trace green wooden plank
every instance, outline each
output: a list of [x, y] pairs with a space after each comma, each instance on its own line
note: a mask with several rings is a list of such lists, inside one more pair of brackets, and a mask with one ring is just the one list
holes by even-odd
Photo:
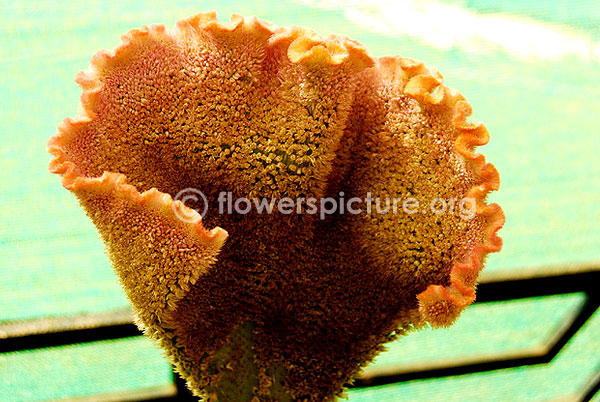
[[39, 401], [96, 396], [97, 400], [108, 400], [111, 394], [124, 394], [151, 390], [158, 394], [175, 393], [171, 368], [157, 347], [144, 337], [135, 337], [116, 340], [104, 341], [18, 352], [0, 354], [0, 400], [11, 401]]
[[106, 260], [103, 244], [94, 233], [90, 236], [74, 236], [24, 241], [13, 241], [0, 248], [0, 260], [4, 265], [2, 269], [2, 277], [9, 280], [0, 280], [0, 321], [17, 321], [61, 315], [72, 315], [117, 310], [129, 307], [123, 292], [118, 285], [118, 281]]
[[374, 362], [365, 368], [361, 377], [365, 378], [406, 373], [414, 371], [454, 367], [462, 365], [512, 358], [540, 356], [546, 354], [575, 318], [586, 299], [583, 293], [570, 294], [533, 298], [511, 301], [476, 304], [467, 309], [451, 328], [434, 330], [428, 329], [409, 335], [390, 344], [387, 351], [379, 355]]
[[587, 390], [591, 382], [600, 370], [600, 347], [597, 336], [600, 331], [600, 310], [598, 310], [550, 363], [543, 365], [533, 365], [460, 376], [412, 381], [383, 386], [349, 390], [349, 402], [356, 402], [438, 401], [459, 401], [463, 402], [476, 401], [519, 401], [566, 400], [571, 401], [580, 400]]

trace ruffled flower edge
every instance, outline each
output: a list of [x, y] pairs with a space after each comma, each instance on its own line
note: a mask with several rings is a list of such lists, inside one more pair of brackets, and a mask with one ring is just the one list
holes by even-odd
[[468, 191], [465, 197], [475, 199], [475, 215], [485, 219], [483, 243], [477, 246], [461, 261], [455, 263], [451, 268], [449, 285], [431, 285], [423, 292], [417, 295], [419, 302], [419, 311], [423, 319], [433, 327], [449, 327], [465, 308], [475, 300], [475, 291], [479, 274], [482, 269], [487, 254], [500, 251], [502, 247], [502, 239], [496, 235], [505, 223], [504, 213], [498, 204], [485, 204], [486, 197], [492, 191], [498, 190], [500, 182], [499, 173], [492, 164], [487, 163], [483, 155], [475, 152], [475, 147], [487, 144], [490, 137], [486, 127], [480, 123], [470, 123], [466, 121], [472, 112], [471, 106], [459, 92], [443, 85], [443, 78], [438, 72], [427, 68], [423, 63], [408, 58], [398, 57], [383, 57], [378, 59], [378, 66], [383, 74], [392, 74], [398, 67], [404, 72], [402, 79], [403, 93], [417, 100], [444, 110], [452, 115], [452, 124], [459, 134], [454, 143], [456, 152], [464, 158], [479, 183]]

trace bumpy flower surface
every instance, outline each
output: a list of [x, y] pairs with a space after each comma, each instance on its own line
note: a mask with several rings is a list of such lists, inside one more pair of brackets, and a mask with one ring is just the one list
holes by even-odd
[[[321, 401], [333, 399], [363, 366], [381, 350], [384, 343], [422, 325], [448, 326], [474, 298], [477, 278], [487, 253], [500, 250], [501, 240], [495, 235], [505, 219], [499, 206], [485, 203], [486, 194], [499, 186], [498, 171], [473, 149], [489, 141], [485, 126], [466, 122], [471, 107], [459, 93], [442, 85], [442, 77], [419, 62], [401, 57], [371, 58], [359, 43], [338, 35], [322, 38], [305, 28], [279, 28], [256, 19], [234, 15], [229, 23], [219, 23], [212, 12], [178, 22], [172, 32], [157, 24], [128, 32], [117, 50], [95, 54], [88, 69], [76, 77], [83, 90], [79, 116], [65, 119], [50, 142], [51, 171], [63, 175], [63, 185], [75, 194], [103, 238], [112, 263], [133, 306], [137, 325], [160, 344], [195, 394], [213, 401]], [[218, 213], [219, 193], [230, 192], [232, 198], [301, 199], [360, 198], [362, 213], [334, 212], [321, 219], [321, 213], [258, 213], [254, 207], [247, 213]], [[188, 187], [202, 191], [210, 207], [204, 217], [172, 197]], [[457, 209], [435, 214], [429, 207], [438, 197], [448, 204], [467, 199], [473, 214], [465, 218]], [[383, 210], [388, 199], [410, 200], [411, 212]], [[373, 199], [371, 214], [366, 211], [367, 196]]]

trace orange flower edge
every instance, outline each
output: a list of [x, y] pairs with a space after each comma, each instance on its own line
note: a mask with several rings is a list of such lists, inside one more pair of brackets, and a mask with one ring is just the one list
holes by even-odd
[[[79, 117], [65, 119], [48, 145], [51, 171], [62, 175], [64, 187], [73, 191], [101, 234], [112, 263], [133, 306], [138, 326], [165, 349], [169, 358], [198, 396], [225, 401], [274, 400], [328, 400], [341, 393], [344, 385], [383, 348], [381, 344], [428, 322], [433, 326], [448, 326], [474, 298], [476, 283], [486, 255], [502, 248], [497, 233], [505, 219], [499, 206], [485, 204], [486, 195], [500, 186], [498, 172], [473, 150], [490, 139], [484, 126], [465, 122], [472, 109], [459, 93], [442, 85], [442, 75], [413, 60], [400, 57], [371, 58], [359, 43], [336, 35], [323, 38], [303, 27], [279, 28], [265, 21], [233, 15], [230, 23], [218, 23], [215, 13], [204, 13], [179, 22], [171, 33], [159, 24], [128, 32], [117, 50], [95, 54], [88, 69], [75, 78], [83, 90]], [[300, 198], [360, 197], [365, 208], [365, 197], [410, 199], [422, 207], [401, 213], [361, 213], [305, 214], [215, 213], [221, 191], [229, 191], [233, 197]], [[203, 219], [194, 209], [173, 198], [183, 189], [200, 189], [210, 207]], [[436, 198], [443, 201], [444, 213], [432, 213]]]

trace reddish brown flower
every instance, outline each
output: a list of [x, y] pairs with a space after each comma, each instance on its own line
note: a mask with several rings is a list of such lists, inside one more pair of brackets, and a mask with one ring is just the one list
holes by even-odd
[[[180, 21], [171, 33], [159, 24], [128, 32], [115, 52], [99, 52], [76, 80], [83, 87], [80, 116], [65, 120], [49, 143], [50, 171], [63, 175], [63, 186], [74, 192], [101, 234], [114, 267], [133, 306], [137, 324], [163, 347], [194, 393], [221, 401], [294, 400], [327, 401], [383, 348], [381, 344], [422, 325], [448, 326], [475, 297], [477, 278], [487, 253], [500, 250], [501, 240], [495, 235], [505, 219], [499, 206], [485, 204], [486, 195], [500, 185], [497, 170], [473, 149], [489, 141], [485, 126], [466, 122], [471, 107], [459, 93], [443, 86], [440, 74], [404, 57], [371, 58], [359, 43], [336, 35], [324, 39], [304, 28], [277, 28], [265, 22], [234, 15], [230, 23], [219, 23], [211, 12]], [[260, 197], [299, 200], [360, 199], [350, 207], [361, 212], [304, 213], [218, 213], [220, 192], [230, 192], [232, 199]], [[210, 207], [204, 218], [172, 197], [188, 187], [202, 191]], [[380, 211], [392, 199], [398, 199], [397, 210]]]

